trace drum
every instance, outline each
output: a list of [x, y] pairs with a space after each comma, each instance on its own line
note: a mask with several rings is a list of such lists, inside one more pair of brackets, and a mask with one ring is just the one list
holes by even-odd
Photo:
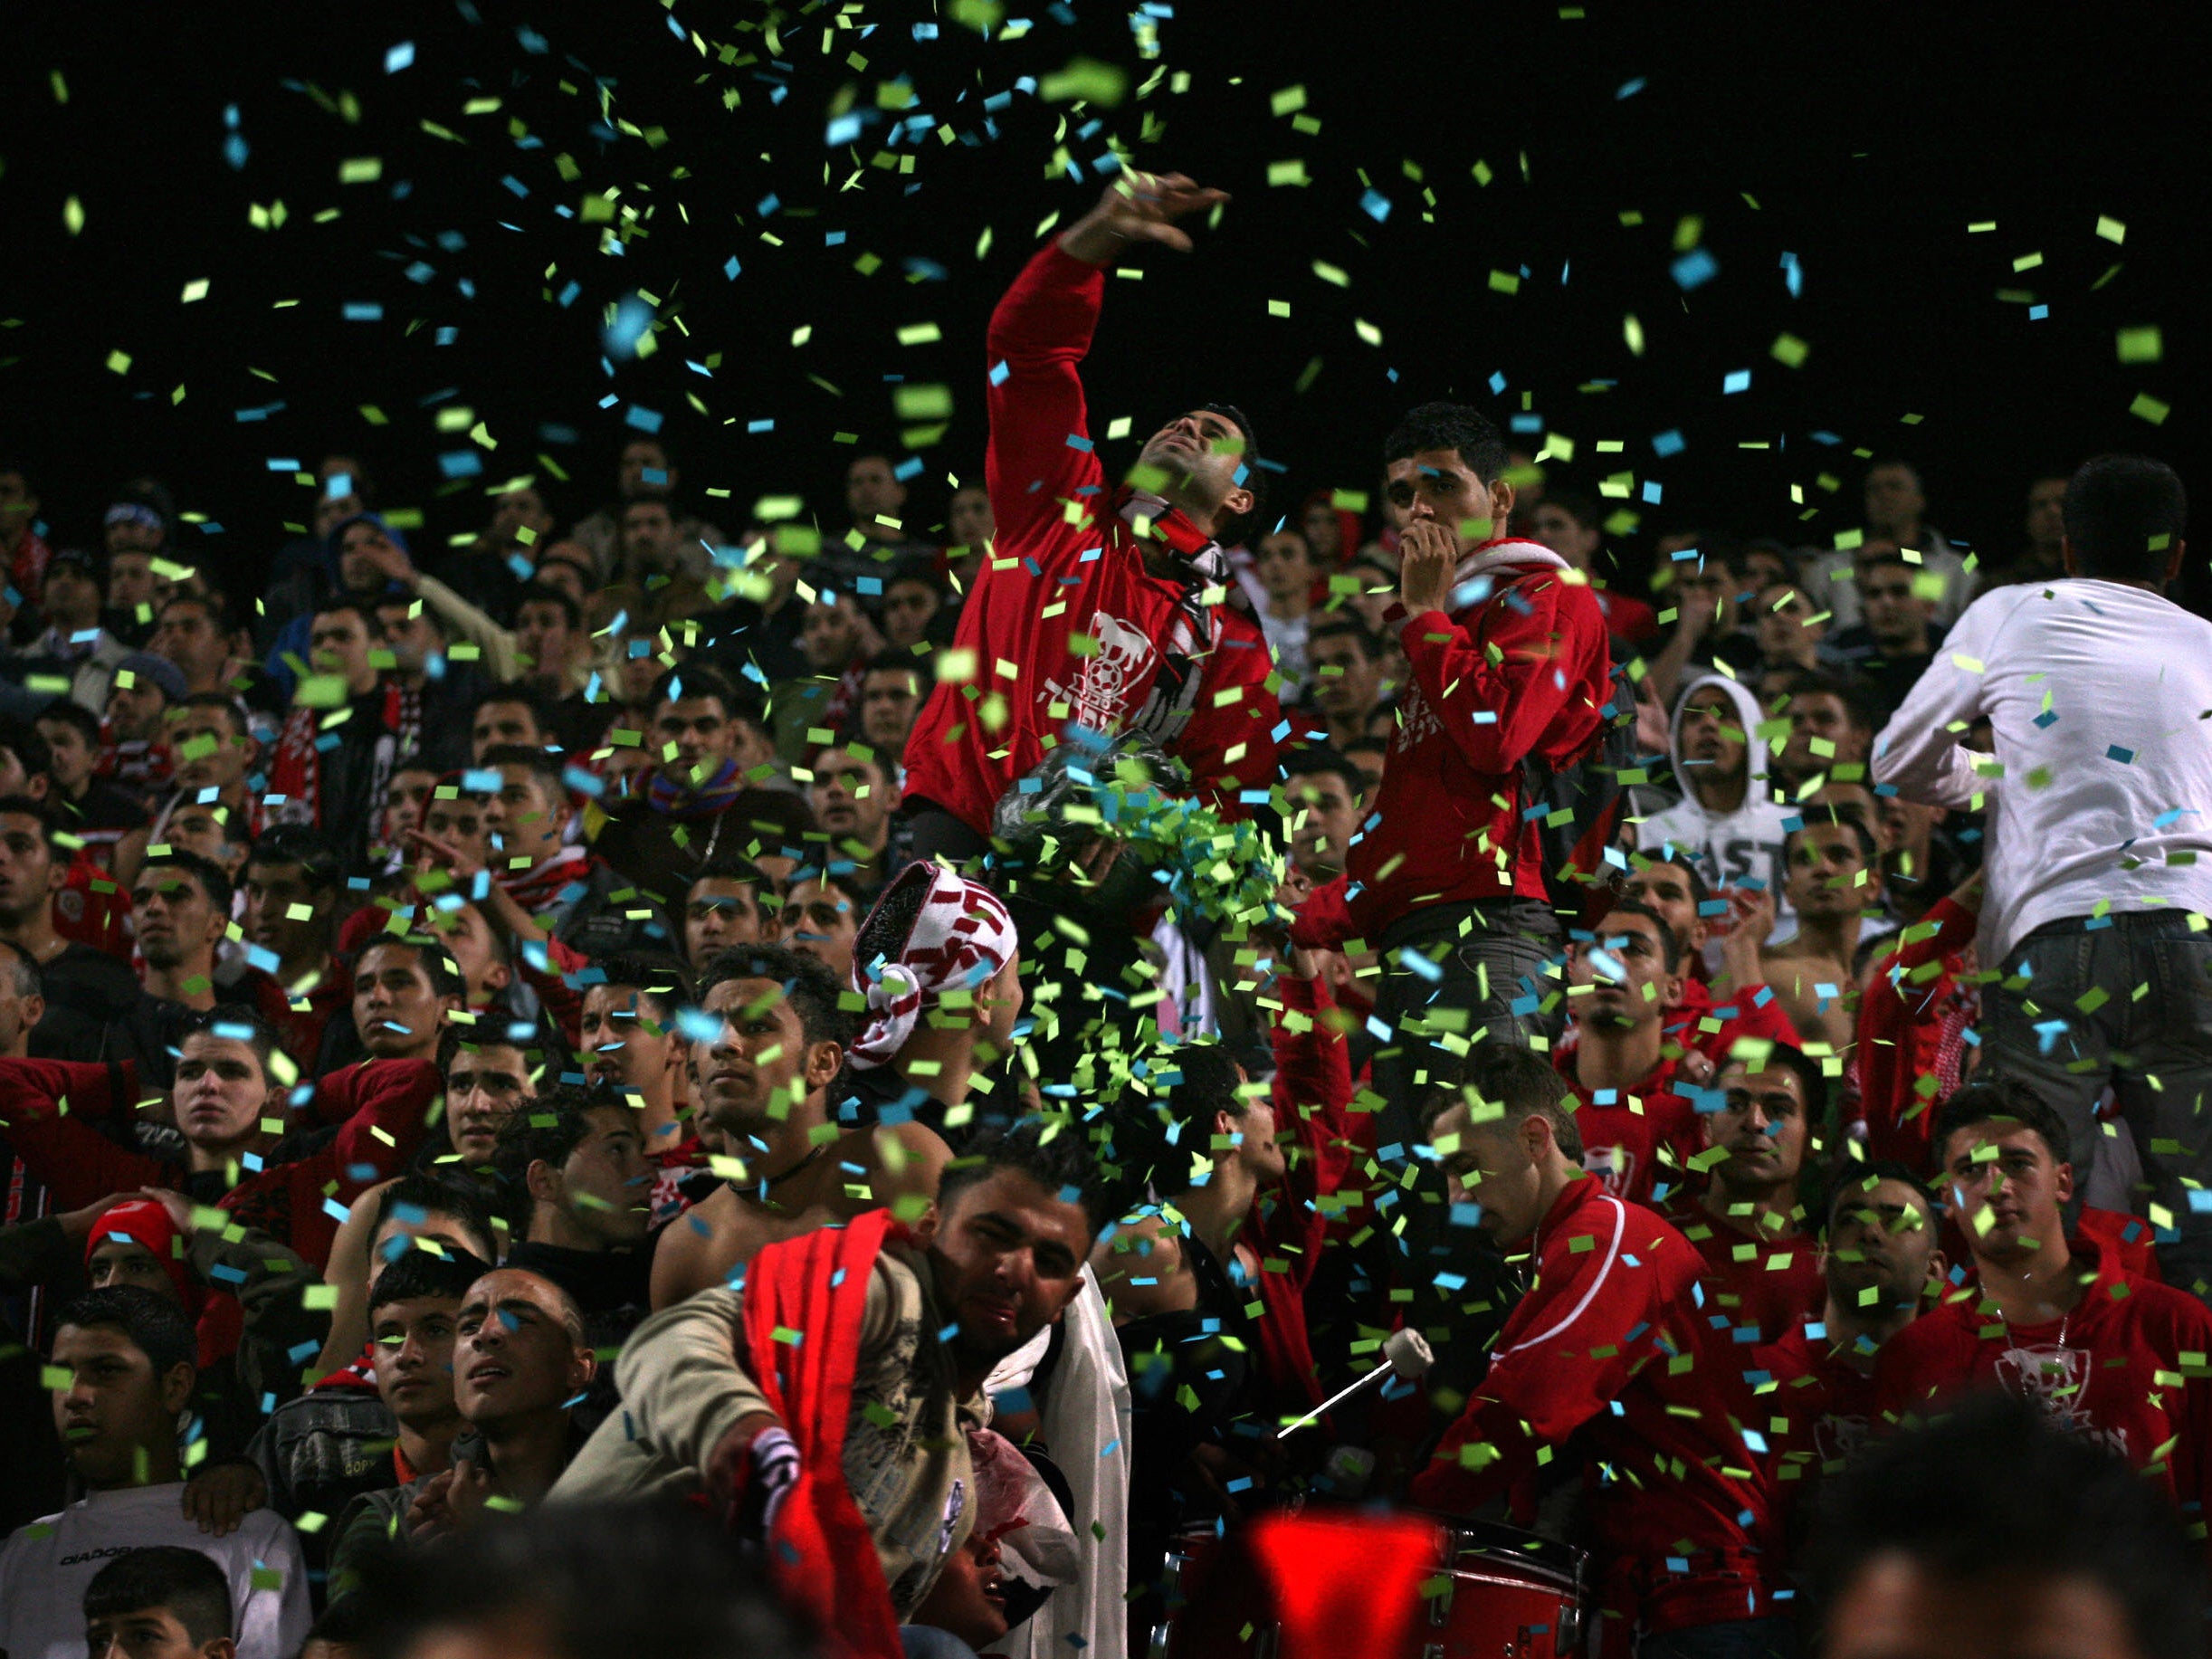
[[1167, 1653], [1176, 1659], [1583, 1659], [1589, 1611], [1585, 1552], [1505, 1526], [1438, 1521], [1408, 1513], [1309, 1511], [1301, 1516], [1268, 1515], [1217, 1539], [1210, 1528], [1180, 1534], [1175, 1550], [1180, 1605], [1171, 1612]]

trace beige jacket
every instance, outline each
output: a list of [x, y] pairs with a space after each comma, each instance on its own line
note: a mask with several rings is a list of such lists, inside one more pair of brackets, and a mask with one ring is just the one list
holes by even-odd
[[[940, 1344], [924, 1257], [895, 1244], [880, 1254], [869, 1283], [843, 1465], [845, 1481], [873, 1537], [895, 1609], [903, 1620], [926, 1596], [948, 1555], [964, 1543], [971, 1529], [972, 1468], [965, 1430], [988, 1421], [987, 1398], [956, 1401], [950, 1357]], [[693, 1494], [703, 1489], [707, 1461], [722, 1437], [741, 1417], [769, 1409], [754, 1379], [739, 1362], [736, 1345], [744, 1313], [741, 1290], [704, 1291], [652, 1317], [632, 1335], [616, 1364], [623, 1405], [594, 1434], [549, 1495], [549, 1502], [598, 1502]]]

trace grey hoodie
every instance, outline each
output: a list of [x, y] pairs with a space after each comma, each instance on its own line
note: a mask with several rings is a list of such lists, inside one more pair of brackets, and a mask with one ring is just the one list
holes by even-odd
[[[1784, 896], [1784, 826], [1796, 812], [1771, 798], [1769, 745], [1757, 732], [1763, 714], [1752, 691], [1724, 675], [1708, 674], [1692, 681], [1677, 700], [1670, 724], [1670, 755], [1683, 796], [1678, 804], [1645, 817], [1637, 826], [1637, 850], [1647, 852], [1668, 846], [1686, 854], [1718, 898], [1720, 890], [1761, 881], [1774, 895], [1778, 917], [1770, 939], [1787, 939], [1796, 933], [1796, 915]], [[1714, 685], [1724, 689], [1734, 704], [1748, 748], [1748, 778], [1743, 803], [1731, 813], [1709, 812], [1687, 786], [1698, 768], [1685, 762], [1682, 748], [1682, 713], [1692, 693]]]

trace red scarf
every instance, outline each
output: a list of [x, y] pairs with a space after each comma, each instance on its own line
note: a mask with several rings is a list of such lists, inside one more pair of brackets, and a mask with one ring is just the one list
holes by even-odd
[[553, 908], [570, 887], [583, 885], [591, 876], [596, 861], [579, 848], [565, 846], [543, 863], [526, 871], [504, 871], [496, 872], [497, 884], [534, 918]]
[[[282, 821], [323, 827], [319, 739], [327, 711], [301, 706], [291, 711], [280, 731], [269, 770], [268, 794], [282, 802]], [[417, 746], [421, 724], [420, 693], [386, 682], [382, 687], [382, 729], [398, 739], [395, 754], [405, 754]], [[380, 802], [384, 792], [381, 775], [370, 791], [371, 801]], [[362, 699], [350, 701], [357, 707]]]
[[825, 1227], [760, 1251], [746, 1273], [743, 1322], [747, 1368], [798, 1447], [801, 1473], [779, 1510], [766, 1549], [770, 1577], [787, 1605], [800, 1608], [853, 1659], [898, 1659], [902, 1650], [894, 1613], [872, 1534], [844, 1481], [842, 1459], [870, 1278], [886, 1238], [905, 1236], [886, 1210], [870, 1210], [841, 1228]]

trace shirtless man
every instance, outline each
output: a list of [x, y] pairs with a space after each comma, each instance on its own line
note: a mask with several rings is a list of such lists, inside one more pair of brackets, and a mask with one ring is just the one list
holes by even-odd
[[1797, 936], [1762, 954], [1767, 979], [1792, 1025], [1809, 1045], [1825, 1043], [1827, 1054], [1845, 1054], [1854, 1040], [1857, 1002], [1856, 955], [1867, 911], [1880, 911], [1883, 874], [1874, 839], [1864, 825], [1850, 817], [1834, 821], [1810, 817], [1785, 840], [1786, 898], [1799, 920]]
[[695, 1107], [736, 1157], [714, 1163], [727, 1183], [664, 1233], [655, 1253], [651, 1297], [655, 1311], [724, 1282], [764, 1246], [874, 1207], [889, 1206], [901, 1220], [918, 1221], [932, 1203], [950, 1150], [934, 1132], [917, 1123], [841, 1130], [829, 1120], [827, 1096], [853, 1036], [851, 1017], [838, 1008], [841, 986], [820, 962], [777, 946], [747, 946], [722, 952], [706, 966], [699, 980], [699, 1008], [714, 1022], [711, 1035], [691, 1037], [689, 1056]]

